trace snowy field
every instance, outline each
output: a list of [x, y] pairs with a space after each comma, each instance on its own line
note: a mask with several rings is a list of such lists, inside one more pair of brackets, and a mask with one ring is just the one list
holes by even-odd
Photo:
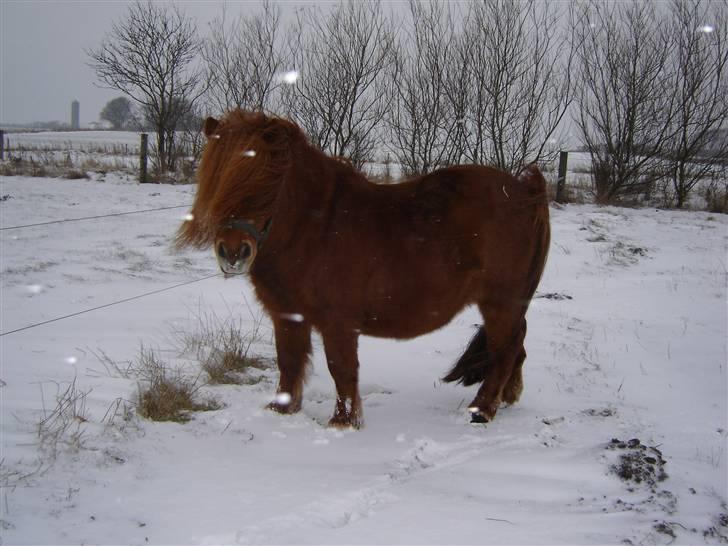
[[[128, 131], [55, 131], [51, 132], [27, 132], [9, 133], [5, 135], [6, 158], [46, 164], [60, 163], [68, 167], [74, 167], [84, 171], [110, 170], [114, 171], [138, 169], [141, 144], [140, 133]], [[150, 143], [155, 139], [153, 134]]]
[[95, 149], [99, 147], [113, 147], [126, 146], [131, 149], [135, 149], [137, 155], [140, 143], [140, 133], [132, 131], [41, 131], [39, 132], [28, 132], [6, 133], [5, 137], [11, 148], [20, 146], [25, 148], [44, 149]]
[[[194, 359], [181, 351], [174, 332], [190, 331], [201, 315], [229, 316], [251, 330], [261, 314], [247, 280], [213, 277], [165, 291], [157, 291], [218, 273], [211, 252], [173, 252], [169, 242], [193, 198], [193, 186], [139, 185], [117, 174], [80, 181], [10, 177], [0, 179], [1, 363], [0, 543], [7, 544], [712, 544], [728, 542], [727, 465], [726, 289], [728, 217], [710, 214], [575, 206], [552, 208], [553, 241], [545, 276], [530, 310], [523, 397], [518, 405], [500, 410], [493, 424], [471, 426], [464, 408], [476, 389], [443, 384], [438, 380], [459, 356], [480, 319], [475, 309], [467, 309], [442, 331], [408, 342], [361, 338], [360, 353], [365, 429], [346, 433], [324, 427], [334, 407], [334, 390], [318, 339], [302, 413], [285, 417], [262, 409], [274, 394], [276, 373], [268, 370], [255, 385], [204, 386], [199, 393], [221, 401], [223, 409], [198, 413], [186, 424], [150, 422], [121, 411], [135, 397], [138, 381], [101, 360], [104, 354], [122, 367], [138, 358], [141, 343], [194, 376], [200, 374]], [[53, 415], [59, 394], [76, 392], [76, 416], [59, 435], [39, 434], [39, 423]], [[9, 227], [59, 220], [176, 206], [161, 211], [13, 229]], [[264, 317], [254, 349], [259, 356], [274, 356], [269, 322]], [[145, 297], [81, 314], [76, 313], [148, 293]], [[9, 332], [68, 315], [74, 316], [28, 329]]]

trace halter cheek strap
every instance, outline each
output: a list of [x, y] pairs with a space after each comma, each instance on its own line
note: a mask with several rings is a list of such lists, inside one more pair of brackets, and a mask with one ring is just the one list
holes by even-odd
[[256, 245], [259, 251], [267, 237], [271, 224], [272, 218], [269, 218], [265, 223], [263, 228], [260, 232], [252, 223], [237, 219], [231, 219], [225, 226], [226, 228], [240, 230], [245, 232], [251, 236], [255, 241]]

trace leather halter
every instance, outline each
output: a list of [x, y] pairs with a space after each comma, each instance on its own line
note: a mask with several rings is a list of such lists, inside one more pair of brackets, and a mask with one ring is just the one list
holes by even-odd
[[256, 228], [254, 224], [238, 219], [232, 218], [224, 225], [224, 229], [231, 229], [243, 231], [249, 235], [255, 240], [256, 246], [259, 251], [267, 237], [271, 224], [272, 218], [270, 218], [266, 221], [262, 230], [260, 231]]

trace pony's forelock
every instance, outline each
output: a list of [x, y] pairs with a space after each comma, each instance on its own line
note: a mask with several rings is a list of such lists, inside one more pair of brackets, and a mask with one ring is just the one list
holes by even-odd
[[177, 247], [191, 246], [204, 248], [213, 244], [218, 229], [229, 218], [234, 217], [262, 223], [271, 216], [275, 201], [289, 163], [289, 151], [290, 139], [299, 129], [288, 121], [277, 118], [270, 118], [261, 113], [252, 113], [236, 110], [227, 114], [215, 127], [214, 135], [220, 138], [210, 138], [205, 148], [197, 174], [198, 184], [197, 192], [190, 216], [179, 229], [176, 240]]

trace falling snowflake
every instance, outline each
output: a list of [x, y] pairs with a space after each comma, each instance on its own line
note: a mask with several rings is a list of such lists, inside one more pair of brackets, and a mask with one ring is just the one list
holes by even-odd
[[280, 75], [280, 81], [285, 84], [292, 85], [296, 83], [299, 77], [299, 73], [295, 70], [291, 70], [284, 73]]
[[281, 392], [275, 395], [275, 402], [281, 405], [286, 405], [290, 404], [292, 398], [290, 394], [286, 392]]

